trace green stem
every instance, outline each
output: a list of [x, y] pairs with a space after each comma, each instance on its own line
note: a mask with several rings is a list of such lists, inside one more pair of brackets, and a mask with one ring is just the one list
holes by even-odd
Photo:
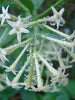
[[11, 53], [18, 48], [23, 46], [31, 40], [32, 39], [29, 39], [20, 43], [16, 44], [15, 45], [4, 48], [4, 49], [8, 55], [9, 54]]
[[0, 38], [0, 42], [2, 42], [3, 38], [5, 38], [6, 33], [7, 35], [8, 28], [6, 28], [6, 29]]
[[50, 72], [50, 74], [51, 72], [53, 76], [57, 76], [57, 70], [52, 67], [40, 54], [37, 54], [37, 55], [40, 59], [46, 66], [47, 68]]
[[57, 55], [60, 67], [62, 68], [66, 67], [65, 66], [61, 58], [59, 53], [58, 52], [56, 47], [55, 44], [52, 43], [53, 46]]
[[44, 38], [57, 43], [59, 44], [59, 43], [68, 47], [71, 48], [75, 45], [74, 44], [72, 41], [71, 43], [69, 42], [56, 39], [49, 37], [46, 36], [42, 34], [40, 35], [43, 39]]
[[30, 56], [29, 58], [25, 63], [22, 68], [16, 76], [12, 81], [12, 83], [17, 83], [22, 75], [29, 62], [31, 58]]
[[42, 19], [38, 19], [37, 21], [31, 22], [29, 24], [22, 26], [26, 28], [37, 23], [46, 22], [46, 21], [50, 21], [49, 18], [44, 18]]
[[28, 77], [27, 82], [25, 89], [27, 89], [31, 86], [32, 80], [34, 73], [33, 74], [34, 63], [32, 59], [32, 65], [31, 65]]
[[[26, 21], [30, 18], [31, 18], [31, 15], [24, 18], [21, 18], [21, 21], [25, 22]], [[18, 20], [18, 17], [15, 16], [11, 14], [9, 14], [11, 18], [11, 20], [15, 19], [13, 20]]]
[[[57, 2], [53, 5], [55, 8], [59, 8], [60, 7], [68, 1], [69, 0], [58, 0], [58, 2]], [[38, 20], [40, 18], [51, 12], [52, 8], [51, 10], [51, 7], [49, 8], [37, 17]]]
[[29, 45], [29, 42], [25, 47], [20, 54], [13, 63], [9, 68], [9, 69], [6, 70], [6, 72], [13, 71], [17, 65], [19, 61], [23, 55], [24, 53], [27, 49]]
[[64, 33], [59, 31], [59, 30], [54, 29], [51, 27], [47, 25], [42, 25], [44, 26], [50, 30], [56, 33], [61, 36], [62, 36], [67, 39], [71, 38], [70, 37], [70, 36]]
[[38, 88], [42, 88], [43, 86], [43, 85], [40, 72], [39, 67], [38, 61], [36, 57], [36, 54], [35, 57], [35, 63], [37, 76], [37, 84]]
[[64, 45], [57, 44], [60, 46], [70, 55], [73, 59], [75, 59], [75, 55], [72, 55], [70, 50], [67, 49], [69, 48], [62, 46]]

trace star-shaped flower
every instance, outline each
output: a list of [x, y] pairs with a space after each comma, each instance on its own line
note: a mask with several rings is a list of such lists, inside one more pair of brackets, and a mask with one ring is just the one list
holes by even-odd
[[14, 28], [9, 32], [9, 35], [15, 34], [16, 33], [17, 34], [17, 38], [18, 42], [21, 42], [21, 33], [29, 33], [29, 30], [26, 29], [22, 27], [22, 24], [20, 16], [18, 16], [18, 21], [17, 22], [7, 21], [10, 26]]
[[42, 91], [46, 92], [50, 91], [50, 85], [46, 85], [48, 86], [44, 86], [40, 88], [37, 88], [33, 86], [30, 87], [32, 88], [28, 90], [32, 91], [36, 91], [34, 92], [40, 91], [38, 92]]
[[6, 77], [6, 83], [7, 85], [13, 87], [11, 88], [19, 89], [26, 84], [22, 83], [13, 83], [9, 80], [7, 76]]
[[2, 8], [2, 14], [0, 14], [0, 18], [2, 18], [1, 24], [2, 26], [5, 20], [6, 19], [10, 19], [10, 17], [8, 13], [8, 10], [9, 6], [7, 6], [6, 10], [3, 5]]
[[70, 74], [65, 74], [65, 69], [58, 68], [58, 75], [55, 77], [51, 79], [52, 85], [56, 84], [57, 82], [59, 87], [61, 85], [63, 85], [61, 84], [66, 85], [68, 82], [68, 78], [66, 77]]
[[62, 8], [58, 13], [57, 11], [53, 6], [51, 7], [54, 14], [54, 15], [50, 17], [51, 25], [53, 25], [57, 24], [57, 28], [58, 30], [59, 26], [63, 26], [64, 23], [65, 25], [65, 21], [62, 17], [63, 11], [64, 13], [64, 8]]
[[7, 57], [6, 59], [6, 54], [5, 49], [4, 51], [1, 47], [0, 50], [0, 58], [3, 64], [5, 61], [8, 61]]

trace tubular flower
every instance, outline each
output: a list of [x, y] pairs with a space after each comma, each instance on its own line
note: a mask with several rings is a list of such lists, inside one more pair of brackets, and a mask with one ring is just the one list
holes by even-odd
[[6, 81], [7, 85], [12, 87], [16, 89], [22, 88], [20, 87], [26, 84], [22, 83], [13, 83], [9, 80], [7, 76], [6, 77]]
[[63, 18], [62, 17], [63, 11], [64, 13], [64, 8], [62, 8], [58, 13], [57, 11], [53, 6], [51, 7], [54, 14], [51, 18], [50, 16], [51, 25], [55, 25], [56, 23], [57, 27], [58, 30], [59, 26], [62, 26], [65, 22]]
[[1, 24], [2, 26], [5, 20], [6, 19], [10, 19], [10, 17], [8, 13], [8, 10], [9, 6], [7, 6], [6, 10], [3, 5], [2, 8], [2, 12], [4, 13], [0, 14], [0, 18], [2, 18]]
[[66, 85], [68, 82], [68, 78], [66, 77], [70, 74], [65, 74], [65, 69], [59, 68], [58, 67], [58, 72], [57, 76], [52, 79], [51, 80], [53, 86], [54, 84], [58, 83], [58, 86], [63, 85], [61, 84]]
[[17, 22], [7, 21], [10, 26], [14, 28], [9, 32], [9, 35], [11, 35], [16, 33], [17, 34], [17, 38], [18, 42], [21, 42], [21, 33], [29, 33], [29, 30], [25, 29], [20, 25], [22, 25], [20, 16], [18, 16], [18, 21]]

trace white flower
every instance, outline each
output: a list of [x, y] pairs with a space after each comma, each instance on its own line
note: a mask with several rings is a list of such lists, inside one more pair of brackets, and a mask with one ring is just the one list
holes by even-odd
[[8, 13], [8, 7], [10, 6], [7, 6], [6, 10], [3, 5], [2, 8], [2, 12], [4, 13], [0, 14], [0, 18], [2, 18], [1, 24], [2, 26], [5, 20], [6, 19], [10, 19], [10, 17]]
[[53, 25], [57, 24], [57, 28], [58, 30], [59, 26], [62, 26], [65, 22], [63, 18], [62, 17], [63, 11], [64, 13], [64, 8], [62, 8], [58, 13], [57, 11], [52, 5], [51, 9], [52, 8], [54, 15], [51, 17], [50, 18], [51, 24]]
[[66, 85], [68, 82], [68, 78], [66, 77], [70, 74], [65, 74], [65, 69], [58, 68], [58, 72], [57, 76], [51, 79], [52, 85], [56, 84], [57, 82], [59, 87], [61, 84]]
[[46, 92], [50, 91], [50, 85], [46, 85], [48, 86], [42, 86], [44, 87], [37, 88], [33, 86], [30, 87], [32, 88], [28, 90], [37, 92], [40, 91], [38, 92], [42, 91]]
[[3, 63], [6, 61], [8, 61], [8, 59], [6, 57], [6, 53], [1, 47], [0, 50], [0, 58]]
[[[5, 71], [9, 70], [9, 67], [4, 65], [2, 65], [3, 68], [7, 68], [6, 69]], [[18, 73], [16, 72], [18, 71], [14, 70], [11, 72], [15, 75]]]
[[14, 28], [8, 33], [11, 35], [16, 33], [17, 34], [17, 38], [18, 42], [21, 42], [21, 33], [29, 33], [29, 30], [23, 28], [22, 25], [20, 16], [18, 16], [18, 21], [17, 22], [7, 21], [10, 26]]
[[13, 83], [9, 80], [7, 76], [6, 77], [6, 83], [7, 85], [13, 87], [11, 88], [19, 89], [26, 84], [24, 83]]

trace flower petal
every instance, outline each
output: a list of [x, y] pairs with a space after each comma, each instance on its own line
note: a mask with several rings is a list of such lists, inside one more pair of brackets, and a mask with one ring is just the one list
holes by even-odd
[[21, 42], [21, 33], [17, 33], [17, 38], [18, 42]]
[[65, 21], [62, 17], [60, 21], [60, 26], [63, 26], [65, 23]]
[[5, 17], [3, 17], [1, 23], [2, 26], [5, 20]]
[[60, 15], [62, 15], [64, 11], [64, 8], [62, 8], [59, 12]]
[[56, 9], [52, 6], [51, 6], [53, 13], [56, 14], [58, 13]]
[[16, 33], [14, 29], [12, 29], [9, 33], [9, 35], [15, 34]]
[[21, 26], [21, 18], [22, 17], [18, 16], [17, 26]]
[[57, 20], [56, 22], [57, 26], [57, 30], [59, 28], [60, 24], [60, 20]]
[[56, 17], [55, 16], [56, 15], [51, 16], [49, 19], [50, 21], [54, 21]]
[[2, 6], [2, 12], [5, 13], [6, 12], [4, 6]]
[[9, 14], [6, 14], [5, 18], [6, 16], [6, 19], [10, 19], [10, 18]]
[[11, 83], [10, 82], [10, 81], [6, 75], [6, 82], [9, 87]]
[[14, 22], [7, 20], [7, 22], [10, 26], [15, 27], [16, 26], [16, 22]]
[[9, 4], [6, 9], [6, 12], [8, 12]]
[[29, 33], [30, 31], [26, 29], [22, 28], [20, 28], [20, 31], [24, 33]]
[[0, 18], [4, 17], [3, 16], [3, 14], [0, 14]]

